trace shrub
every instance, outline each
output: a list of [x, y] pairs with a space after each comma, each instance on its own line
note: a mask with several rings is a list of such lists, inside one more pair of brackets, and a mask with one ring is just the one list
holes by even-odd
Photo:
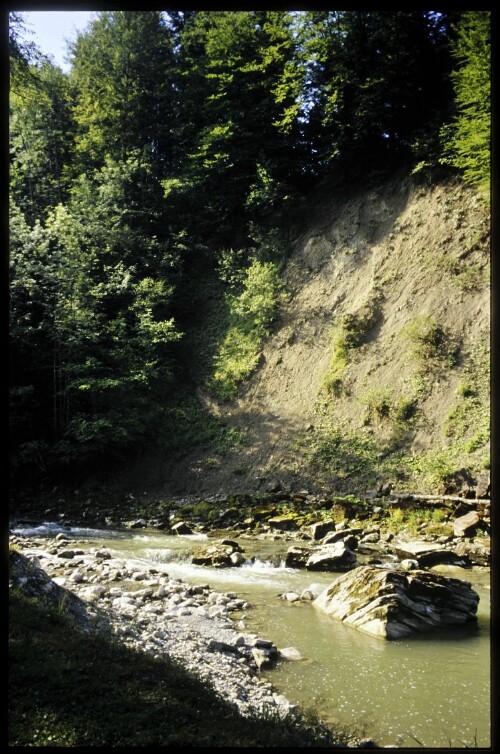
[[323, 386], [328, 395], [336, 397], [340, 397], [344, 390], [344, 384], [342, 378], [334, 372], [326, 376], [323, 382]]
[[234, 446], [240, 444], [243, 439], [243, 433], [239, 430], [226, 426], [224, 420], [209, 413], [194, 397], [184, 394], [178, 394], [176, 403], [165, 407], [163, 422], [159, 436], [160, 445], [164, 450], [179, 451], [194, 447], [202, 447], [209, 448], [214, 452], [222, 455], [230, 450]]
[[437, 324], [433, 317], [426, 315], [421, 315], [414, 318], [401, 332], [409, 347], [409, 355], [418, 365], [421, 372], [426, 373], [434, 371], [439, 366], [453, 367], [456, 363], [458, 348], [450, 336], [441, 325]]
[[476, 289], [486, 282], [487, 282], [487, 273], [482, 265], [478, 264], [469, 264], [456, 272], [452, 280], [453, 285], [464, 291], [471, 291]]
[[367, 405], [367, 421], [371, 421], [373, 417], [379, 420], [387, 419], [393, 413], [393, 406], [390, 394], [385, 389], [373, 389], [359, 399]]
[[443, 254], [435, 258], [435, 263], [439, 271], [444, 272], [451, 275], [451, 282], [453, 286], [463, 291], [471, 291], [476, 289], [488, 281], [488, 271], [483, 264], [464, 261], [463, 254], [459, 257], [454, 257], [447, 254]]
[[457, 465], [456, 453], [450, 452], [450, 448], [445, 450], [415, 458], [412, 464], [417, 476], [426, 484], [428, 489], [435, 490], [439, 488], [445, 480], [451, 476], [456, 471]]
[[418, 409], [417, 401], [413, 398], [401, 398], [398, 404], [395, 405], [394, 410], [394, 418], [397, 423], [405, 423], [411, 421], [416, 416]]
[[387, 522], [388, 528], [392, 529], [396, 531], [401, 528], [404, 522], [404, 511], [400, 508], [393, 508], [389, 513], [387, 518]]
[[425, 526], [428, 533], [441, 534], [449, 534], [452, 530], [451, 526], [446, 523], [448, 515], [446, 511], [436, 508], [432, 510], [426, 509], [403, 510], [399, 508], [394, 508], [389, 511], [386, 519], [386, 527], [396, 532], [403, 527], [410, 535], [414, 536], [418, 534], [422, 526]]
[[262, 342], [269, 333], [282, 292], [282, 285], [276, 265], [271, 262], [254, 261], [246, 271], [240, 294], [228, 294], [227, 299], [229, 310], [229, 327], [213, 360], [214, 371], [208, 382], [209, 387], [221, 400], [229, 400], [237, 394], [239, 384], [251, 374], [258, 364]]
[[491, 11], [463, 11], [456, 27], [452, 53], [457, 65], [451, 75], [455, 96], [456, 116], [443, 130], [445, 152], [444, 161], [448, 160], [461, 171], [468, 182], [480, 189], [487, 200], [489, 200], [491, 163]]
[[331, 340], [332, 353], [329, 365], [324, 375], [321, 387], [328, 395], [339, 397], [343, 391], [343, 385], [342, 374], [349, 360], [349, 355], [351, 351], [361, 345], [367, 334], [375, 325], [379, 319], [381, 295], [379, 291], [375, 289], [364, 305], [359, 308], [355, 313], [346, 313], [336, 321], [332, 329]]
[[464, 378], [459, 384], [455, 392], [459, 400], [449, 413], [444, 425], [445, 435], [454, 439], [456, 447], [469, 454], [486, 445], [490, 438], [490, 388], [489, 349], [481, 345], [469, 356], [464, 369]]
[[488, 443], [490, 438], [489, 432], [485, 431], [479, 431], [465, 443], [465, 451], [468, 453], [472, 453], [476, 450], [480, 448]]
[[469, 383], [461, 382], [457, 387], [456, 391], [456, 395], [460, 397], [465, 397], [463, 398], [471, 397], [475, 395], [475, 391]]
[[403, 397], [396, 401], [387, 389], [377, 388], [370, 391], [360, 398], [361, 402], [367, 405], [367, 414], [364, 424], [370, 424], [374, 418], [379, 421], [389, 420], [393, 423], [394, 430], [400, 429], [413, 420], [417, 412], [417, 404], [416, 399]]

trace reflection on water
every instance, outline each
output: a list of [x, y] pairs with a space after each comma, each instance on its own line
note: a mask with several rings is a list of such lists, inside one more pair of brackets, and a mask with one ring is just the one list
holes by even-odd
[[292, 610], [277, 609], [268, 615], [272, 620], [271, 632], [274, 640], [297, 646], [312, 662], [308, 665], [282, 663], [273, 678], [274, 682], [296, 700], [316, 707], [324, 717], [348, 725], [354, 721], [362, 728], [368, 723], [365, 733], [375, 738], [379, 744], [412, 745], [413, 735], [427, 746], [448, 747], [450, 739], [455, 746], [489, 745], [489, 647], [488, 632], [461, 630], [450, 642], [453, 632], [448, 630], [446, 639], [439, 633], [393, 642], [386, 642], [361, 633], [312, 609], [308, 615]]
[[171, 576], [195, 584], [208, 583], [215, 590], [236, 592], [253, 606], [243, 617], [248, 629], [272, 640], [278, 647], [295, 646], [306, 659], [300, 662], [281, 662], [265, 675], [292, 700], [304, 706], [314, 706], [324, 719], [347, 726], [375, 739], [379, 745], [415, 746], [416, 741], [433, 748], [490, 747], [490, 616], [489, 571], [485, 569], [439, 568], [442, 573], [471, 582], [480, 596], [477, 625], [442, 630], [392, 642], [383, 641], [362, 633], [318, 611], [309, 603], [289, 603], [278, 598], [279, 594], [292, 590], [299, 592], [307, 588], [316, 596], [339, 575], [278, 567], [273, 562], [280, 562], [289, 545], [285, 543], [240, 540], [248, 560], [241, 568], [211, 569], [190, 564], [191, 553], [206, 537], [202, 535], [174, 536], [156, 532], [136, 531], [115, 532], [63, 527], [48, 523], [42, 527], [18, 528], [17, 532], [38, 536], [53, 536], [62, 530], [68, 536], [108, 546], [118, 556], [151, 563]]

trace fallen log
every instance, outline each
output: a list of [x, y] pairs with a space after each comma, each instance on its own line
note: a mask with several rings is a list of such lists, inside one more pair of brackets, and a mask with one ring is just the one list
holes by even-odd
[[427, 503], [431, 506], [437, 504], [444, 504], [448, 507], [453, 508], [452, 503], [457, 503], [471, 508], [475, 508], [479, 505], [489, 505], [490, 500], [483, 498], [466, 498], [455, 495], [440, 495], [414, 494], [398, 492], [391, 492], [390, 498], [395, 502], [422, 502]]

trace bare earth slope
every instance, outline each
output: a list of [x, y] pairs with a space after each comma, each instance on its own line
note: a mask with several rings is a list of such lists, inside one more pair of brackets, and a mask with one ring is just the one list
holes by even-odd
[[[244, 441], [222, 457], [205, 450], [175, 460], [159, 462], [149, 480], [165, 493], [201, 495], [262, 490], [277, 480], [292, 489], [355, 491], [383, 480], [404, 487], [403, 474], [398, 479], [397, 463], [384, 467], [383, 459], [399, 448], [407, 459], [426, 459], [421, 471], [408, 482], [410, 487], [429, 491], [437, 478], [430, 473], [441, 458], [444, 471], [465, 464], [479, 471], [489, 450], [485, 429], [488, 412], [487, 376], [490, 314], [489, 257], [489, 214], [473, 190], [458, 182], [428, 186], [416, 185], [411, 177], [399, 177], [344, 197], [324, 195], [314, 208], [314, 219], [295, 240], [284, 276], [287, 292], [272, 334], [264, 345], [260, 365], [232, 403], [220, 405], [200, 390], [199, 397], [209, 411], [225, 416], [229, 426], [241, 429]], [[332, 358], [332, 328], [345, 314], [354, 314], [375, 298], [379, 303], [377, 321], [365, 334], [362, 343], [350, 351], [337, 395], [328, 395], [322, 387]], [[449, 359], [430, 364], [411, 356], [411, 337], [404, 336], [406, 326], [433, 322], [442, 334]], [[344, 437], [355, 459], [351, 464], [332, 460], [331, 434]], [[395, 424], [396, 406], [413, 405], [413, 415]], [[376, 445], [370, 458], [356, 444], [359, 439]]]

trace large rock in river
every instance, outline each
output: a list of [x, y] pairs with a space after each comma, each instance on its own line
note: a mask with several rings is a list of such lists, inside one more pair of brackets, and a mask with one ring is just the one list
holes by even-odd
[[457, 555], [464, 558], [468, 563], [473, 565], [490, 566], [491, 562], [491, 540], [488, 538], [483, 538], [477, 537], [470, 541], [466, 540], [458, 543], [455, 547], [455, 551]]
[[381, 638], [391, 640], [441, 627], [460, 625], [477, 620], [476, 616], [479, 597], [468, 582], [420, 570], [406, 572], [367, 565], [358, 567], [341, 576], [319, 595], [312, 604], [323, 612], [365, 632]]
[[310, 548], [298, 546], [291, 546], [287, 551], [285, 559], [285, 566], [293, 568], [305, 568], [306, 561], [309, 556], [311, 552]]
[[456, 519], [453, 523], [453, 528], [455, 537], [467, 537], [475, 535], [479, 526], [481, 519], [477, 511], [473, 510]]
[[237, 543], [230, 540], [222, 540], [197, 549], [192, 556], [192, 563], [194, 564], [218, 568], [236, 566], [241, 565], [245, 559], [238, 556], [243, 552]]
[[327, 520], [325, 521], [316, 522], [309, 527], [310, 533], [313, 540], [320, 540], [324, 538], [326, 534], [336, 531], [336, 523], [332, 520]]
[[284, 515], [276, 516], [268, 519], [267, 522], [270, 527], [282, 531], [294, 531], [300, 529], [296, 519], [295, 515], [291, 514], [286, 514]]
[[319, 547], [310, 554], [306, 561], [306, 567], [309, 570], [322, 571], [330, 571], [345, 570], [353, 567], [357, 562], [356, 555], [347, 547], [343, 541], [339, 541], [332, 544]]
[[401, 542], [394, 540], [391, 544], [391, 548], [401, 559], [413, 559], [417, 561], [420, 568], [427, 568], [439, 564], [464, 565], [464, 559], [454, 551], [451, 550], [436, 542], [429, 542], [418, 540], [414, 540], [407, 542]]

